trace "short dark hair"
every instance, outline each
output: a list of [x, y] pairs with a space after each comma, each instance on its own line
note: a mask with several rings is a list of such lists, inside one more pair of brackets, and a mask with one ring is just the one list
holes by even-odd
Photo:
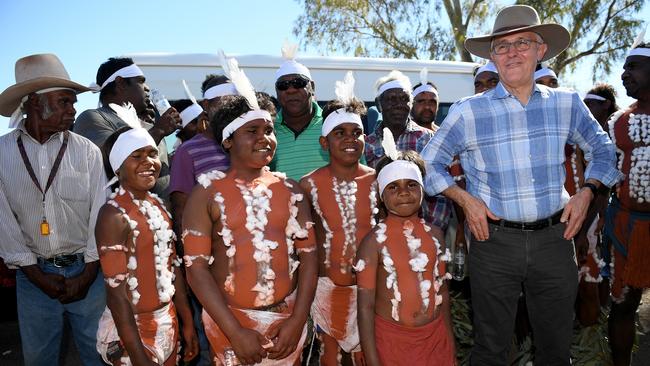
[[[223, 135], [223, 131], [228, 124], [243, 114], [252, 110], [246, 99], [242, 96], [238, 96], [229, 95], [221, 98], [220, 107], [215, 113], [210, 123], [214, 136], [218, 143], [221, 144]], [[276, 114], [275, 106], [271, 101], [267, 94], [256, 93], [257, 99], [260, 109], [266, 110], [272, 115]]]
[[[112, 149], [118, 137], [122, 134], [132, 129], [130, 126], [123, 126], [115, 131], [108, 137], [104, 143], [101, 148], [105, 172], [108, 180], [110, 180], [115, 177], [115, 173], [112, 169], [109, 158]], [[120, 184], [119, 183], [115, 183], [109, 188], [114, 189]]]
[[226, 76], [218, 74], [208, 74], [202, 83], [201, 88], [202, 96], [209, 89], [214, 86], [226, 83], [230, 81]]
[[177, 100], [170, 100], [169, 102], [172, 107], [176, 109], [179, 113], [183, 111], [185, 109], [193, 104], [191, 100], [187, 99], [179, 99]]
[[327, 105], [323, 108], [322, 115], [323, 120], [327, 118], [330, 114], [339, 109], [345, 108], [346, 112], [357, 114], [363, 116], [367, 114], [367, 109], [365, 105], [362, 101], [355, 97], [350, 103], [346, 105], [342, 102], [338, 100], [333, 100], [327, 103]]
[[612, 85], [605, 83], [597, 83], [593, 88], [588, 91], [588, 94], [592, 94], [600, 96], [610, 101], [610, 107], [608, 112], [609, 116], [620, 109], [616, 102], [616, 91]]
[[[130, 58], [125, 57], [123, 58], [110, 58], [105, 62], [101, 64], [97, 72], [96, 77], [96, 84], [100, 86], [114, 73], [120, 69], [134, 64], [134, 61]], [[112, 81], [103, 88], [100, 92], [100, 100], [104, 99], [105, 96], [115, 94], [115, 83], [116, 82]]]

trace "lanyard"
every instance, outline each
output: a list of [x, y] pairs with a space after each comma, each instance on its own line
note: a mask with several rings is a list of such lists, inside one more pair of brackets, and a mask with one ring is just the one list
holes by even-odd
[[42, 194], [43, 218], [40, 227], [41, 235], [49, 235], [49, 225], [46, 219], [45, 212], [45, 204], [46, 194], [50, 187], [59, 169], [62, 159], [67, 148], [69, 136], [69, 131], [65, 131], [64, 134], [63, 142], [59, 150], [46, 184], [45, 190], [42, 189], [31, 164], [28, 157], [22, 141], [22, 136], [19, 136], [17, 140], [17, 144], [24, 164], [29, 174], [32, 181]]

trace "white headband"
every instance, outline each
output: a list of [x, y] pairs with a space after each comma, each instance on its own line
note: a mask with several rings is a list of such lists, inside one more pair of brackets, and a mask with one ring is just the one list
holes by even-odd
[[498, 71], [493, 63], [491, 61], [486, 64], [478, 68], [474, 78], [475, 81], [478, 76], [479, 75], [484, 72], [492, 72], [498, 74]]
[[429, 92], [435, 94], [437, 98], [438, 96], [438, 92], [432, 85], [428, 84], [423, 84], [418, 87], [414, 90], [412, 94], [413, 96], [414, 97], [423, 92]]
[[631, 50], [630, 51], [627, 57], [634, 56], [639, 56], [650, 57], [650, 48], [646, 48], [638, 47]]
[[112, 170], [116, 172], [131, 153], [143, 147], [150, 146], [157, 148], [154, 140], [145, 128], [134, 128], [119, 135], [112, 148], [109, 155], [109, 160]]
[[416, 181], [423, 187], [422, 175], [420, 170], [415, 163], [404, 160], [396, 160], [386, 165], [379, 173], [377, 179], [380, 196], [382, 195], [384, 190], [387, 185], [397, 180], [404, 179], [408, 179]]
[[204, 99], [208, 99], [208, 100], [229, 95], [239, 95], [239, 94], [235, 87], [232, 83], [228, 82], [227, 83], [223, 83], [212, 87], [205, 91], [203, 95]]
[[94, 82], [89, 85], [89, 88], [95, 93], [100, 91], [110, 83], [114, 81], [117, 77], [128, 78], [140, 76], [144, 76], [142, 71], [135, 63], [120, 69], [113, 73], [110, 77], [105, 80], [101, 86], [100, 86]]
[[353, 123], [357, 125], [363, 129], [363, 125], [360, 117], [358, 114], [347, 112], [345, 108], [340, 108], [327, 116], [323, 123], [321, 136], [325, 137], [335, 128], [340, 125], [344, 123]]
[[381, 85], [378, 90], [376, 96], [377, 97], [378, 97], [384, 92], [387, 90], [392, 89], [401, 89], [408, 93], [410, 93], [410, 85], [407, 85], [405, 81], [401, 80], [392, 80]]
[[296, 74], [301, 75], [307, 77], [310, 81], [312, 78], [310, 72], [308, 68], [302, 64], [292, 59], [283, 62], [280, 67], [276, 72], [276, 81], [282, 77], [282, 76]]
[[180, 116], [182, 120], [182, 125], [183, 129], [186, 126], [196, 118], [203, 112], [203, 110], [201, 106], [195, 103], [193, 103], [182, 111], [180, 112]]
[[263, 119], [272, 122], [272, 118], [269, 112], [265, 110], [258, 109], [252, 110], [238, 117], [228, 124], [224, 129], [222, 133], [222, 142], [228, 138], [238, 129], [248, 122], [258, 119]]
[[602, 101], [606, 101], [607, 99], [601, 96], [593, 94], [586, 94], [584, 98], [582, 99], [585, 100], [590, 99]]
[[534, 80], [537, 80], [545, 76], [550, 76], [556, 79], [557, 79], [557, 76], [552, 70], [545, 67], [544, 67], [534, 73]]
[[[24, 110], [24, 103], [28, 100], [29, 95], [25, 95], [21, 100], [19, 105], [10, 117], [8, 128], [16, 128], [18, 125], [24, 118], [25, 111]], [[76, 93], [78, 92], [70, 88], [60, 87], [51, 87], [53, 88], [48, 88], [40, 90], [35, 92], [37, 94], [43, 94], [55, 91], [62, 90], [70, 90]]]

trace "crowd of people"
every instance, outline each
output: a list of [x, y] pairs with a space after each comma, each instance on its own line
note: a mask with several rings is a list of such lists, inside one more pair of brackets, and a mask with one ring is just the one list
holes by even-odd
[[[376, 81], [376, 106], [381, 119], [364, 132], [365, 104], [354, 95], [355, 80], [351, 71], [336, 84], [335, 99], [321, 107], [314, 98], [314, 81], [308, 68], [295, 60], [296, 46], [282, 48], [285, 60], [276, 72], [275, 97], [256, 91], [235, 59], [219, 54], [223, 75], [207, 75], [198, 101], [182, 81], [187, 98], [166, 104], [151, 93], [142, 70], [130, 58], [111, 58], [99, 66], [95, 82], [88, 87], [72, 81], [60, 60], [53, 53], [27, 56], [16, 61], [16, 83], [0, 94], [0, 114], [9, 117], [12, 131], [0, 138], [0, 256], [16, 273], [18, 318], [25, 365], [48, 365], [58, 360], [65, 318], [84, 365], [301, 365], [458, 365], [450, 307], [451, 258], [467, 249], [474, 335], [470, 365], [507, 365], [517, 318], [525, 316], [533, 340], [537, 365], [569, 365], [574, 319], [586, 326], [595, 324], [602, 308], [610, 306], [609, 337], [614, 365], [629, 365], [635, 333], [634, 316], [644, 288], [650, 287], [650, 43], [637, 39], [626, 57], [621, 79], [634, 105], [619, 109], [612, 85], [598, 84], [583, 96], [559, 86], [558, 76], [542, 63], [565, 51], [572, 38], [561, 24], [543, 24], [531, 6], [513, 5], [500, 10], [490, 34], [466, 38], [466, 50], [487, 61], [474, 72], [475, 94], [454, 102], [443, 122], [436, 121], [440, 94], [424, 69], [416, 86], [398, 70]], [[75, 115], [76, 94], [98, 92], [100, 107]], [[170, 155], [164, 138], [175, 133], [179, 143]]]

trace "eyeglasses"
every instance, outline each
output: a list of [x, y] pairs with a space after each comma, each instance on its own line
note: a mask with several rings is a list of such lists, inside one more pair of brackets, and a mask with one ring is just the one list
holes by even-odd
[[492, 47], [492, 52], [497, 55], [501, 55], [505, 54], [509, 52], [511, 46], [514, 46], [515, 50], [520, 52], [526, 51], [530, 49], [532, 43], [542, 44], [543, 43], [535, 40], [525, 39], [519, 39], [512, 42], [502, 42], [497, 44]]
[[276, 81], [275, 86], [279, 91], [285, 91], [292, 87], [295, 89], [301, 89], [306, 87], [309, 82], [310, 81], [304, 78], [298, 77], [293, 79], [283, 80]]

